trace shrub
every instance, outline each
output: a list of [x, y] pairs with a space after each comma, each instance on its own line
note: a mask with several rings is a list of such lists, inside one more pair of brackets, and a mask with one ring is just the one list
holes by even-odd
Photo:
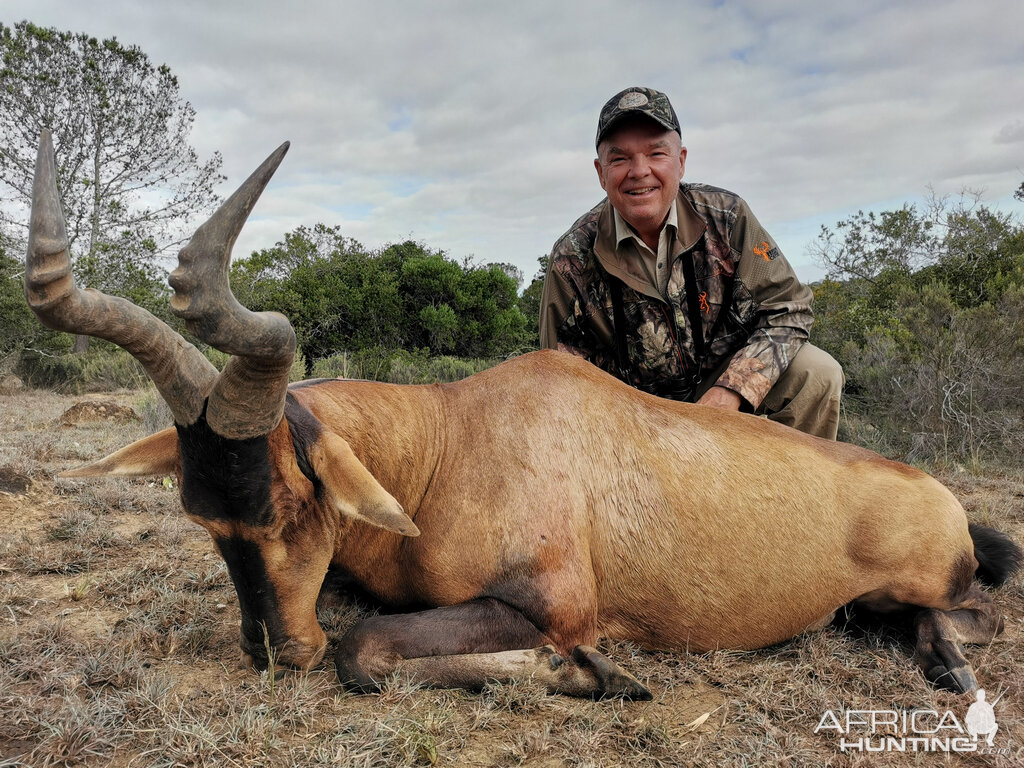
[[411, 352], [403, 350], [386, 350], [375, 348], [354, 353], [342, 352], [316, 360], [313, 369], [313, 376], [317, 378], [340, 378], [373, 380], [404, 384], [418, 384], [457, 381], [491, 367], [500, 361], [481, 359], [470, 359], [447, 356], [429, 357], [426, 350]]
[[341, 378], [350, 379], [363, 378], [357, 373], [353, 356], [348, 352], [343, 352], [321, 358], [315, 361], [312, 372], [312, 378]]
[[847, 406], [860, 426], [850, 433], [861, 441], [876, 429], [882, 434], [870, 436], [871, 447], [886, 446], [899, 457], [912, 461], [969, 461], [976, 464], [982, 455], [1017, 462], [1024, 446], [1024, 405], [1019, 396], [1021, 378], [1024, 374], [1024, 289], [1010, 288], [995, 302], [968, 308], [957, 307], [945, 285], [933, 283], [907, 291], [900, 297], [898, 319], [887, 327], [875, 327], [865, 334], [863, 343], [848, 341], [839, 353], [848, 380]]
[[173, 425], [173, 416], [169, 408], [154, 386], [150, 386], [137, 397], [135, 403], [135, 409], [142, 421], [142, 429], [145, 434], [151, 434]]
[[21, 363], [21, 374], [31, 386], [51, 388], [76, 394], [125, 388], [136, 389], [145, 386], [148, 379], [141, 365], [126, 352], [108, 344], [94, 344], [88, 353], [80, 354], [51, 354], [44, 351], [33, 349], [26, 350]]
[[494, 366], [500, 361], [480, 359], [470, 359], [442, 356], [430, 359], [428, 366], [427, 373], [431, 381], [446, 382], [452, 382], [457, 381]]

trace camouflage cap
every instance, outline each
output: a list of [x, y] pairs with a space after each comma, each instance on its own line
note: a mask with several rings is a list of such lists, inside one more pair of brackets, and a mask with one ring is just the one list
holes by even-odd
[[676, 114], [668, 98], [664, 93], [646, 87], [630, 87], [612, 97], [601, 110], [595, 144], [599, 144], [615, 123], [625, 116], [636, 114], [646, 116], [668, 129], [682, 134]]

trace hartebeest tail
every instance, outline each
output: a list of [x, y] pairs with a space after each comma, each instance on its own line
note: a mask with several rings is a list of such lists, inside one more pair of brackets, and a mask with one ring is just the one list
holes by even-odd
[[969, 532], [974, 544], [974, 555], [979, 565], [975, 575], [983, 584], [994, 587], [1002, 586], [1019, 571], [1024, 561], [1024, 553], [1008, 536], [993, 528], [973, 523], [969, 523]]
[[266, 638], [279, 666], [309, 667], [320, 662], [328, 642], [316, 619], [316, 600], [328, 571], [393, 607], [419, 611], [366, 618], [339, 640], [335, 660], [341, 681], [368, 688], [396, 671], [426, 684], [478, 687], [489, 681], [532, 677], [555, 691], [577, 695], [650, 697], [646, 688], [593, 647], [602, 635], [665, 650], [762, 647], [822, 625], [840, 606], [855, 603], [881, 612], [916, 610], [917, 660], [932, 683], [965, 692], [978, 686], [961, 644], [991, 641], [1003, 624], [994, 604], [973, 579], [1002, 584], [1020, 567], [1021, 551], [998, 531], [968, 524], [962, 507], [945, 487], [924, 473], [857, 447], [819, 440], [763, 419], [655, 398], [627, 386], [574, 356], [551, 351], [527, 354], [453, 385], [405, 387], [370, 382], [324, 381], [286, 385], [296, 341], [287, 319], [271, 313], [251, 313], [234, 301], [227, 279], [231, 245], [286, 148], [277, 150], [194, 236], [172, 276], [172, 308], [201, 340], [233, 355], [221, 374], [171, 328], [132, 304], [73, 286], [48, 134], [43, 136], [38, 161], [25, 289], [31, 308], [51, 327], [108, 338], [138, 357], [171, 407], [176, 425], [76, 471], [75, 475], [177, 473], [184, 511], [209, 532], [232, 577], [242, 614], [240, 644], [249, 663], [267, 664]]

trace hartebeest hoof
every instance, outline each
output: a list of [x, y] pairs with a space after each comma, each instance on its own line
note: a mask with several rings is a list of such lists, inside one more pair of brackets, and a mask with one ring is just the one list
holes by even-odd
[[926, 678], [936, 687], [956, 693], [973, 693], [980, 687], [973, 671], [969, 666], [950, 669], [940, 664], [925, 671]]
[[581, 667], [587, 669], [593, 673], [599, 685], [595, 695], [599, 698], [607, 698], [619, 696], [633, 700], [649, 701], [653, 699], [651, 692], [637, 680], [603, 654], [592, 647], [578, 644], [572, 651], [573, 660]]

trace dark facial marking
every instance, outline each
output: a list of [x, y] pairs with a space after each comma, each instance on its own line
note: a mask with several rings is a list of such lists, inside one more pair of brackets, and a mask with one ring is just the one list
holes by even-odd
[[313, 483], [316, 495], [320, 498], [322, 486], [312, 467], [309, 457], [309, 448], [318, 441], [323, 429], [322, 425], [310, 411], [303, 406], [289, 393], [286, 397], [285, 414], [291, 435], [297, 463], [303, 474]]
[[188, 513], [211, 520], [237, 521], [252, 526], [265, 526], [272, 523], [274, 513], [271, 501], [271, 471], [267, 436], [262, 436], [241, 440], [232, 440], [216, 434], [207, 423], [204, 412], [193, 425], [186, 427], [177, 424], [183, 476], [181, 491], [182, 503]]
[[265, 657], [264, 642], [264, 624], [272, 646], [279, 645], [287, 640], [281, 621], [277, 593], [267, 574], [263, 558], [257, 545], [238, 535], [226, 538], [216, 538], [215, 543], [226, 563], [238, 597], [241, 613], [242, 644], [245, 651], [260, 658]]

